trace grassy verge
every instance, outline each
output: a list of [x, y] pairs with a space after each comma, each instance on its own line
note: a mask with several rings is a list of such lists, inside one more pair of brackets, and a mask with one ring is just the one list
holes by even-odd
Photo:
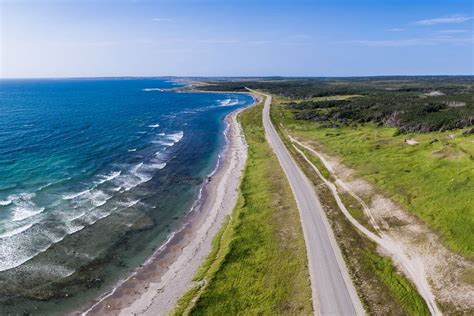
[[[474, 225], [474, 167], [474, 136], [462, 136], [462, 131], [457, 131], [404, 135], [395, 135], [395, 129], [375, 126], [371, 124], [337, 128], [323, 128], [314, 122], [295, 120], [291, 111], [276, 101], [275, 107], [278, 113], [278, 118], [293, 135], [317, 142], [322, 150], [342, 158], [343, 163], [357, 171], [358, 175], [370, 181], [381, 191], [398, 203], [415, 214], [432, 228], [440, 234], [444, 243], [453, 250], [469, 258], [474, 258], [474, 235], [471, 230]], [[409, 145], [403, 141], [412, 138], [420, 143], [414, 145]]]
[[323, 177], [332, 182], [333, 182], [333, 180], [329, 171], [318, 157], [305, 148], [297, 144], [295, 144], [296, 147], [304, 153], [311, 162], [313, 164], [314, 164], [321, 173]]
[[[360, 234], [346, 218], [339, 209], [336, 202], [329, 189], [316, 174], [298, 152], [293, 148], [282, 129], [277, 128], [280, 135], [295, 159], [306, 174], [316, 187], [316, 191], [328, 217], [350, 272], [359, 295], [368, 313], [376, 315], [429, 315], [429, 311], [424, 301], [411, 282], [396, 270], [390, 258], [378, 254], [376, 244]], [[342, 196], [345, 203], [349, 201], [354, 204], [349, 209], [355, 218], [363, 217], [362, 211], [350, 197]], [[272, 119], [275, 123], [274, 125], [280, 127], [282, 117], [276, 108], [272, 108]], [[318, 159], [307, 152], [303, 152], [318, 169], [322, 164]], [[327, 170], [323, 168], [321, 172], [328, 174]]]
[[311, 293], [305, 246], [298, 211], [290, 188], [277, 160], [265, 139], [262, 123], [262, 104], [244, 111], [240, 118], [249, 148], [249, 154], [240, 189], [239, 201], [230, 219], [215, 240], [213, 250], [196, 277], [197, 285], [180, 300], [173, 314], [214, 315], [224, 315], [244, 313], [249, 314], [279, 315], [312, 314]]

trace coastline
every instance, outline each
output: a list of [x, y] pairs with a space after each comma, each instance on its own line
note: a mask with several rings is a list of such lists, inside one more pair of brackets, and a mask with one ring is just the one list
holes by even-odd
[[[215, 168], [201, 188], [199, 196], [188, 213], [181, 228], [170, 235], [166, 241], [149, 259], [126, 278], [122, 280], [110, 291], [100, 296], [86, 308], [73, 314], [92, 315], [146, 314], [161, 315], [166, 314], [173, 309], [177, 301], [192, 285], [193, 277], [211, 249], [211, 243], [215, 235], [220, 229], [227, 215], [231, 213], [237, 201], [240, 178], [247, 158], [247, 148], [237, 116], [243, 109], [239, 109], [227, 115], [225, 119], [227, 126], [225, 132], [226, 142], [220, 154]], [[258, 98], [253, 94], [254, 104], [258, 103]]]

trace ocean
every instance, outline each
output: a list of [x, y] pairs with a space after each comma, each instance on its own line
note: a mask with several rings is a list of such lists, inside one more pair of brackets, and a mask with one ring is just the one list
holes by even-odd
[[166, 90], [182, 84], [161, 79], [117, 78], [113, 79], [76, 79], [0, 80], [0, 314], [13, 313], [38, 313], [59, 314], [69, 311], [100, 294], [142, 263], [178, 228], [198, 197], [202, 184], [215, 167], [225, 142], [224, 132], [225, 128], [224, 117], [235, 109], [250, 105], [254, 100], [247, 94], [185, 93]]

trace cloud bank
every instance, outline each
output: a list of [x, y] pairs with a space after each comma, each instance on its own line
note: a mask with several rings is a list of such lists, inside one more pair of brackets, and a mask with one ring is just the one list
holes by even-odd
[[452, 15], [452, 16], [437, 18], [428, 19], [420, 20], [416, 21], [415, 24], [420, 25], [428, 26], [432, 25], [445, 24], [457, 24], [465, 22], [470, 20], [474, 17], [471, 17], [463, 15]]

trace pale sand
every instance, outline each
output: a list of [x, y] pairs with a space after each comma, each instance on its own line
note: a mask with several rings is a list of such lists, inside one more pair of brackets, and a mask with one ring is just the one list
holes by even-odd
[[188, 216], [187, 221], [182, 230], [178, 232], [141, 267], [125, 280], [118, 284], [114, 291], [104, 295], [82, 313], [89, 315], [164, 315], [174, 308], [177, 301], [193, 284], [192, 278], [211, 249], [211, 241], [221, 227], [226, 216], [230, 215], [237, 201], [240, 180], [247, 156], [247, 146], [240, 125], [237, 121], [238, 110], [228, 115], [226, 119], [228, 126], [226, 133], [228, 144], [221, 157], [219, 165], [211, 181], [204, 186], [200, 202]]
[[410, 145], [416, 145], [420, 143], [414, 139], [405, 139], [405, 143], [409, 144]]

